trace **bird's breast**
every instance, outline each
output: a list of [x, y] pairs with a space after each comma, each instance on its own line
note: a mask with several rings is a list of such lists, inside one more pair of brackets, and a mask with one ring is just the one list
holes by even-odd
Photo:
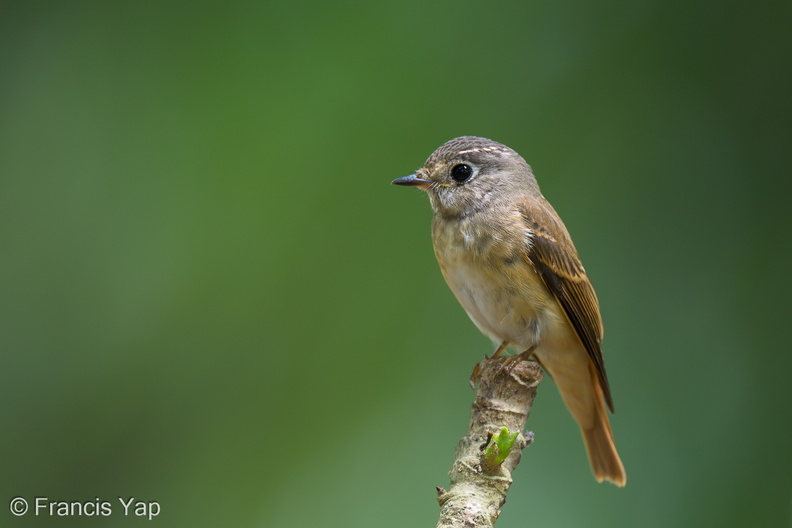
[[496, 342], [508, 341], [518, 348], [525, 350], [539, 344], [542, 334], [550, 326], [561, 323], [563, 316], [559, 316], [559, 307], [528, 259], [528, 233], [520, 224], [504, 225], [489, 221], [485, 218], [474, 217], [455, 220], [436, 218], [433, 224], [433, 241], [436, 256], [446, 282], [462, 306], [479, 329]]

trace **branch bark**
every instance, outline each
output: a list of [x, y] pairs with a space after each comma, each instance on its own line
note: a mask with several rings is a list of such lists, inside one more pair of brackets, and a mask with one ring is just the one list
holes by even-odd
[[[522, 451], [532, 440], [532, 433], [523, 433], [537, 388], [543, 377], [538, 363], [531, 361], [520, 361], [503, 369], [503, 360], [486, 359], [479, 364], [477, 398], [473, 405], [468, 433], [459, 441], [450, 475], [450, 486], [448, 490], [437, 487], [437, 499], [441, 508], [440, 519], [436, 528], [474, 528], [492, 527], [500, 514], [500, 508], [505, 502], [507, 493], [512, 482], [511, 473], [519, 463]], [[493, 464], [485, 455], [485, 449], [490, 440], [501, 431], [504, 426], [512, 433], [519, 433], [509, 455], [502, 464]]]

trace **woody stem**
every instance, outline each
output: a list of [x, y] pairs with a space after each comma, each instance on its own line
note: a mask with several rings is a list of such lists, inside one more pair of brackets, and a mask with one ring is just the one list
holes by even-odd
[[[458, 443], [450, 475], [450, 486], [448, 490], [437, 488], [441, 512], [437, 528], [492, 527], [499, 515], [512, 481], [511, 474], [520, 461], [522, 449], [531, 443], [532, 435], [523, 436], [524, 430], [537, 388], [543, 377], [538, 363], [531, 361], [519, 361], [510, 368], [502, 369], [502, 362], [496, 359], [486, 359], [479, 364], [477, 398], [473, 405], [468, 433]], [[485, 453], [487, 444], [504, 429], [512, 433], [519, 433], [511, 451], [502, 463], [493, 464]]]

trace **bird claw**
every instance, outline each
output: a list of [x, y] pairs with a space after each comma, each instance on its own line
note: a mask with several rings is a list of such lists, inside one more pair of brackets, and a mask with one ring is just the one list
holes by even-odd
[[[498, 347], [490, 357], [485, 355], [484, 361], [492, 359], [500, 359], [502, 362], [504, 358], [499, 358], [508, 345], [508, 342], [504, 341]], [[469, 379], [470, 384], [471, 388], [475, 391], [481, 363], [477, 363], [474, 367]]]
[[516, 364], [522, 361], [529, 361], [535, 359], [533, 355], [534, 350], [536, 349], [536, 344], [529, 349], [517, 355], [502, 359], [503, 364], [501, 366], [498, 372], [499, 375], [505, 368], [508, 374], [513, 368]]

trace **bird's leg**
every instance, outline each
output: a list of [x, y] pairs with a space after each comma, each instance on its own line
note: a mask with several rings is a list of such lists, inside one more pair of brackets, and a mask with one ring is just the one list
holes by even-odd
[[534, 351], [537, 347], [536, 343], [527, 350], [519, 354], [505, 359], [499, 371], [500, 373], [504, 368], [508, 371], [512, 369], [515, 365], [521, 361], [527, 361], [531, 359]]
[[[488, 359], [498, 359], [508, 345], [508, 342], [504, 341], [499, 346], [495, 351], [490, 358], [485, 356], [485, 360]], [[474, 367], [472, 372], [470, 376], [470, 382], [471, 388], [475, 389], [475, 385], [480, 368], [480, 363], [477, 363]]]
[[506, 348], [508, 344], [508, 342], [504, 341], [499, 346], [493, 354], [489, 359], [496, 359], [500, 357], [500, 356]]

